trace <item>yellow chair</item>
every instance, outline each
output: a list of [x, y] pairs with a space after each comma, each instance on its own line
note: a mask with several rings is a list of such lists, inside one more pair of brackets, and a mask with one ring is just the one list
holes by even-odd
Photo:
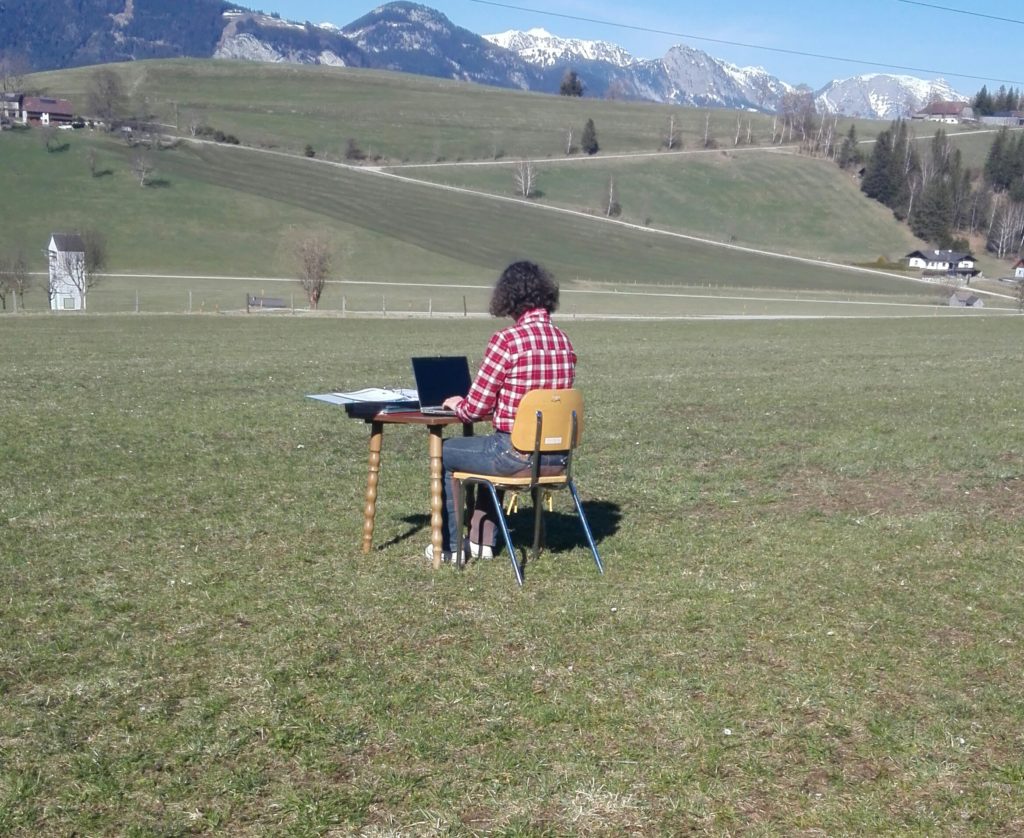
[[[587, 541], [599, 572], [603, 574], [603, 566], [572, 477], [573, 454], [582, 436], [584, 426], [582, 393], [574, 389], [531, 390], [523, 397], [518, 408], [511, 436], [512, 445], [521, 452], [532, 452], [531, 465], [510, 476], [461, 471], [453, 472], [453, 486], [457, 539], [454, 556], [461, 564], [463, 548], [464, 484], [482, 485], [490, 492], [500, 528], [518, 583], [522, 585], [525, 559], [518, 561], [498, 494], [499, 490], [530, 491], [535, 512], [533, 551], [534, 560], [539, 555], [542, 536], [542, 494], [551, 489], [569, 488]], [[565, 467], [542, 467], [540, 454], [561, 453], [565, 454]]]

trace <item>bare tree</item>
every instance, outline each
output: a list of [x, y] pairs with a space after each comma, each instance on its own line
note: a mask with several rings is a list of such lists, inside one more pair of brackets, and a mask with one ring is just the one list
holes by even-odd
[[629, 91], [628, 87], [622, 79], [614, 79], [609, 84], [605, 93], [605, 99], [610, 100], [619, 100], [627, 98]]
[[1003, 203], [1001, 207], [995, 211], [991, 231], [989, 236], [988, 247], [1000, 259], [1009, 257], [1013, 253], [1018, 236], [1024, 224], [1024, 204], [1010, 200]]
[[15, 256], [0, 259], [0, 301], [6, 311], [8, 294], [12, 299], [13, 310], [18, 311], [19, 302], [24, 309], [24, 294], [31, 284], [31, 277], [28, 271], [27, 263], [22, 253], [18, 252]]
[[150, 154], [146, 151], [140, 150], [133, 155], [131, 162], [131, 170], [133, 174], [138, 180], [141, 187], [145, 187], [149, 178], [151, 177], [155, 170], [155, 164]]
[[111, 123], [116, 119], [121, 118], [127, 110], [127, 97], [120, 76], [111, 69], [107, 68], [100, 68], [92, 74], [86, 93], [86, 103], [91, 115], [105, 122], [109, 128]]
[[536, 190], [537, 176], [537, 171], [535, 165], [531, 162], [527, 160], [521, 160], [516, 165], [514, 171], [514, 179], [516, 194], [525, 198], [529, 198], [533, 196]]
[[57, 146], [57, 128], [53, 125], [43, 125], [39, 130], [39, 136], [47, 152], [53, 152]]
[[680, 146], [681, 144], [680, 132], [676, 123], [674, 114], [670, 114], [669, 119], [669, 123], [667, 135], [664, 143], [666, 148], [671, 151]]
[[1015, 297], [1019, 313], [1020, 312], [1024, 312], [1024, 279], [1018, 279], [1015, 288]]
[[574, 149], [573, 144], [573, 127], [569, 127], [566, 132], [566, 136], [565, 155], [571, 155]]
[[200, 126], [201, 128], [202, 123], [200, 114], [197, 111], [189, 109], [185, 114], [189, 135], [193, 138], [197, 136]]
[[307, 298], [311, 309], [316, 311], [330, 271], [331, 255], [326, 240], [316, 235], [308, 235], [296, 244], [295, 252], [298, 259], [298, 280]]
[[30, 70], [28, 59], [23, 53], [10, 51], [0, 52], [0, 93], [16, 93], [22, 91], [26, 76]]
[[609, 182], [606, 211], [606, 217], [613, 217], [621, 214], [621, 206], [618, 199], [618, 192], [615, 183], [614, 177], [610, 177]]

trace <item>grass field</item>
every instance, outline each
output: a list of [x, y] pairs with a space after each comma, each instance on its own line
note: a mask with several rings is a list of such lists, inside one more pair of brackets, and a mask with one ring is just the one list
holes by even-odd
[[[657, 237], [651, 230], [668, 231], [811, 258], [868, 265], [881, 256], [894, 260], [920, 245], [885, 210], [860, 196], [855, 183], [826, 162], [769, 152], [770, 117], [711, 110], [711, 134], [727, 148], [738, 118], [750, 121], [758, 147], [704, 154], [659, 154], [670, 118], [679, 126], [687, 153], [702, 145], [706, 113], [699, 109], [529, 94], [394, 73], [234, 62], [158, 61], [115, 65], [129, 94], [168, 128], [185, 133], [193, 116], [275, 156], [237, 148], [167, 151], [154, 155], [157, 169], [151, 186], [141, 189], [130, 173], [132, 150], [107, 138], [77, 132], [60, 137], [67, 149], [47, 154], [36, 136], [0, 135], [0, 192], [18, 196], [18, 212], [8, 212], [0, 229], [0, 255], [21, 248], [34, 258], [52, 231], [97, 227], [108, 234], [113, 272], [238, 277], [282, 277], [295, 271], [294, 240], [308, 231], [327, 238], [335, 255], [335, 279], [485, 285], [511, 259], [527, 256], [547, 263], [564, 282], [655, 284], [847, 294], [866, 299], [875, 293], [930, 297], [932, 292], [883, 278]], [[520, 206], [324, 166], [342, 159], [349, 138], [383, 164], [511, 160], [526, 157], [541, 160], [541, 203], [584, 213], [556, 218]], [[442, 181], [509, 197], [513, 188], [507, 166], [467, 169], [400, 169], [402, 175]], [[603, 155], [646, 153], [651, 157], [564, 162], [567, 129], [578, 134], [587, 117], [596, 120]], [[83, 102], [92, 68], [33, 75], [31, 84]], [[616, 182], [624, 219], [643, 229], [613, 228], [599, 218], [611, 178]], [[971, 161], [982, 156], [991, 138], [987, 134], [958, 137]], [[858, 121], [859, 136], [869, 138], [885, 123]], [[986, 274], [997, 276], [1006, 271], [981, 257]], [[317, 151], [315, 161], [299, 156], [307, 143]]]
[[426, 440], [414, 428], [386, 433], [375, 550], [359, 554], [366, 428], [304, 394], [368, 384], [409, 384], [408, 357], [415, 352], [466, 351], [475, 363], [493, 323], [291, 318], [31, 316], [0, 319], [4, 380], [0, 472], [0, 829], [5, 835], [362, 834], [461, 835], [794, 834], [1011, 835], [1024, 831], [1024, 687], [1021, 405], [1024, 371], [1020, 318], [762, 323], [566, 323], [579, 352], [589, 420], [578, 476], [608, 573], [598, 577], [563, 498], [550, 518], [551, 550], [530, 566], [520, 591], [504, 558], [434, 573], [420, 556], [428, 531]]
[[[110, 67], [121, 76], [126, 90], [133, 95], [145, 95], [148, 108], [165, 123], [187, 129], [189, 114], [200, 114], [204, 123], [238, 136], [244, 143], [301, 152], [307, 143], [332, 160], [343, 159], [348, 140], [353, 138], [366, 153], [384, 156], [389, 162], [493, 159], [497, 156], [524, 157], [563, 157], [567, 130], [573, 128], [577, 143], [587, 118], [594, 119], [603, 149], [614, 152], [655, 151], [662, 147], [672, 117], [686, 147], [703, 144], [706, 115], [710, 115], [710, 135], [724, 143], [735, 135], [737, 113], [729, 110], [670, 107], [655, 104], [533, 94], [400, 73], [353, 69], [227, 61], [136, 61]], [[92, 67], [32, 75], [33, 84], [82, 101], [94, 71]], [[749, 119], [758, 142], [768, 144], [773, 119], [765, 114], [744, 114], [743, 125]], [[859, 135], [866, 140], [887, 126], [885, 122], [857, 121]], [[840, 121], [841, 132], [846, 133], [851, 120]]]
[[[45, 242], [52, 230], [96, 226], [109, 231], [110, 269], [119, 273], [149, 272], [209, 276], [289, 276], [294, 268], [293, 242], [306, 232], [320, 232], [332, 242], [341, 277], [356, 280], [487, 285], [498, 270], [514, 258], [534, 258], [549, 266], [564, 283], [632, 284], [808, 292], [866, 299], [873, 295], [910, 297], [918, 302], [934, 302], [935, 290], [893, 277], [839, 269], [812, 261], [791, 261], [668, 235], [654, 227], [628, 226], [594, 216], [553, 212], [525, 202], [501, 201], [290, 156], [235, 148], [185, 146], [156, 154], [159, 188], [140, 188], [128, 175], [131, 151], [125, 146], [75, 134], [66, 152], [49, 153], [25, 135], [0, 137], [20, 165], [0, 172], [0, 180], [31, 195], [3, 231], [10, 243]], [[757, 212], [736, 213], [736, 223], [749, 228], [735, 244], [760, 242], [773, 214], [761, 202]], [[34, 174], [53, 181], [56, 190], [45, 194], [26, 188]], [[668, 217], [686, 204], [678, 199], [665, 213], [667, 225], [684, 228], [687, 221]], [[97, 171], [110, 174], [91, 176], [86, 158], [97, 142]], [[875, 222], [875, 248], [883, 237], [884, 222], [869, 211]], [[846, 185], [835, 198], [857, 208]], [[809, 238], [793, 234], [799, 249], [810, 251]], [[800, 212], [789, 216], [794, 231], [800, 229]], [[857, 249], [848, 238], [842, 248], [848, 257]], [[728, 212], [729, 201], [719, 199], [717, 212]], [[842, 213], [831, 216], [841, 228], [847, 219]], [[705, 186], [702, 195], [716, 195], [716, 187]], [[422, 294], [417, 307], [427, 308]]]
[[[849, 263], [871, 261], [881, 255], [893, 262], [920, 245], [907, 229], [894, 224], [890, 210], [875, 202], [865, 200], [854, 178], [838, 176], [834, 164], [789, 154], [760, 151], [665, 154], [649, 158], [537, 163], [538, 201], [571, 208], [583, 208], [600, 215], [606, 214], [610, 182], [614, 187], [625, 221], [748, 246]], [[403, 175], [504, 195], [514, 195], [514, 162], [483, 167], [450, 166], [400, 169]]]

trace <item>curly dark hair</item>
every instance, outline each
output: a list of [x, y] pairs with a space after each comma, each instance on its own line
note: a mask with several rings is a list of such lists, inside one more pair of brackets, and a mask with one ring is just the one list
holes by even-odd
[[550, 313], [557, 309], [559, 298], [559, 288], [551, 274], [539, 265], [528, 261], [519, 261], [508, 266], [499, 277], [492, 294], [489, 311], [492, 316], [518, 318], [527, 311], [537, 308], [543, 308]]

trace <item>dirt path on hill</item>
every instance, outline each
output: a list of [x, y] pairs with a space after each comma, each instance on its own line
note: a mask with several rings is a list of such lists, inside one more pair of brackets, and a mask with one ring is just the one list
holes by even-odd
[[[368, 176], [388, 178], [436, 190], [471, 196], [491, 201], [518, 205], [536, 212], [547, 212], [570, 216], [596, 224], [607, 224], [629, 229], [646, 235], [663, 236], [731, 251], [802, 264], [909, 281], [933, 287], [935, 283], [925, 279], [845, 264], [817, 258], [804, 257], [730, 243], [674, 231], [658, 229], [616, 219], [593, 215], [587, 212], [538, 203], [527, 199], [493, 194], [488, 192], [426, 181], [391, 171], [392, 166], [365, 166], [312, 158], [305, 158], [293, 153], [245, 146], [227, 146], [241, 153], [245, 151], [286, 157], [316, 165], [332, 166]], [[678, 152], [641, 152], [634, 154], [610, 155], [598, 155], [586, 159], [601, 160], [647, 157], [668, 154], [688, 154], [685, 150]], [[1001, 299], [1012, 300], [1012, 296], [976, 289], [977, 295]], [[184, 142], [214, 145], [223, 149], [223, 144], [187, 137]], [[749, 148], [745, 152], [780, 153], [779, 149]], [[481, 165], [481, 162], [462, 162], [448, 165]], [[702, 148], [689, 153], [710, 153]], [[486, 165], [502, 165], [502, 163], [488, 161]], [[711, 153], [722, 153], [714, 149]]]

